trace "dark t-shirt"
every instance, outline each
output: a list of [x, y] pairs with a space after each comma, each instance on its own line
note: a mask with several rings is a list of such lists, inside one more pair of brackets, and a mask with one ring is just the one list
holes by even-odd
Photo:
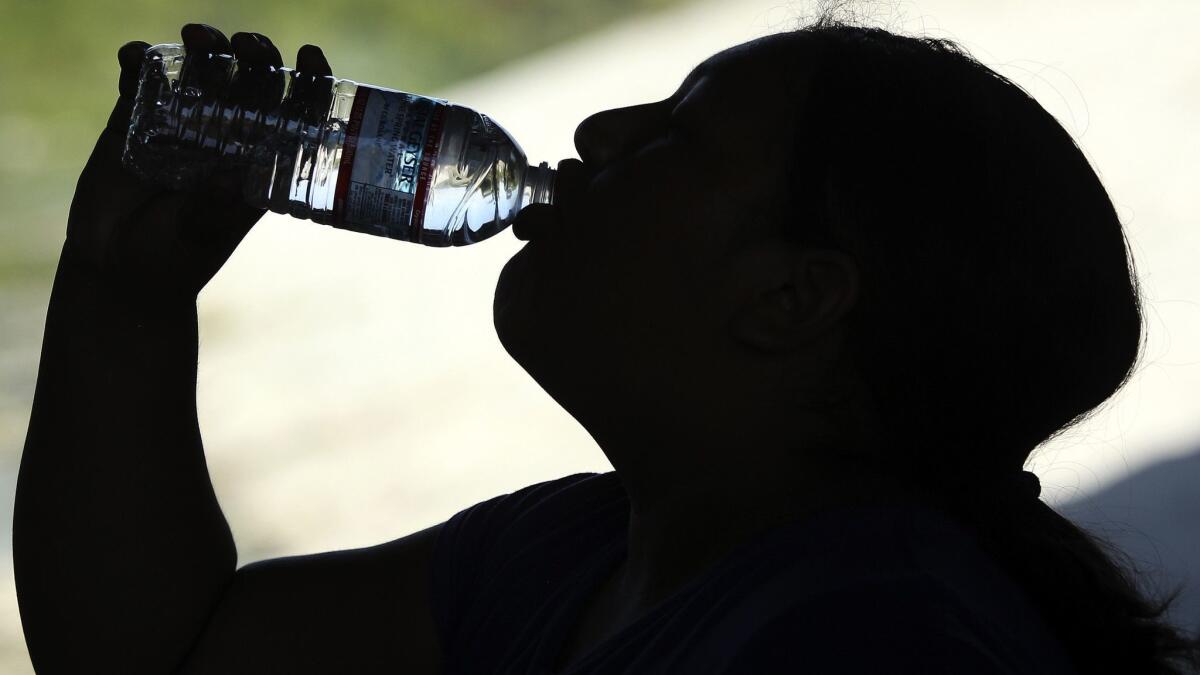
[[[820, 673], [948, 673], [1065, 675], [1073, 672], [1063, 648], [1022, 589], [975, 545], [970, 535], [939, 512], [920, 505], [847, 506], [788, 523], [744, 544], [670, 598], [584, 656], [568, 673]], [[433, 609], [443, 650], [446, 675], [494, 673], [548, 675], [590, 593], [624, 556], [630, 503], [615, 472], [576, 474], [536, 484], [474, 505], [451, 517], [435, 545], [431, 575]]]

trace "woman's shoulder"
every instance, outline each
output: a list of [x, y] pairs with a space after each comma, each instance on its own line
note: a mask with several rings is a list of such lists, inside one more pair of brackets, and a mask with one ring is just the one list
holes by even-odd
[[977, 673], [986, 675], [1031, 672], [1018, 670], [992, 647], [971, 633], [958, 630], [959, 612], [953, 600], [940, 584], [919, 576], [847, 586], [831, 591], [809, 595], [764, 625], [737, 649], [729, 666], [723, 672], [775, 672], [785, 664], [804, 663], [816, 672], [867, 673]]
[[737, 668], [728, 672], [771, 672], [768, 666], [778, 662], [826, 663], [839, 672], [887, 672], [1072, 673], [1065, 651], [1025, 591], [981, 548], [970, 532], [946, 514], [916, 503], [833, 510], [785, 529], [760, 554], [779, 563], [746, 588], [735, 608], [713, 630], [714, 642], [727, 641], [718, 662], [736, 654]]
[[1027, 606], [1019, 624], [1005, 624], [1016, 615], [998, 598], [982, 606], [969, 604], [958, 590], [928, 573], [909, 573], [843, 583], [828, 591], [808, 591], [758, 627], [733, 650], [729, 667], [722, 672], [774, 672], [785, 664], [806, 663], [816, 672], [873, 673], [948, 673], [1069, 675], [1074, 673], [1063, 646]]

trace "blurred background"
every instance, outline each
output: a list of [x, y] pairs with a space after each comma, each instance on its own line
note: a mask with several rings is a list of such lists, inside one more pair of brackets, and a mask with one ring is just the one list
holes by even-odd
[[[489, 497], [571, 473], [612, 469], [592, 439], [505, 354], [492, 330], [491, 303], [496, 276], [520, 244], [508, 231], [475, 247], [435, 249], [362, 235], [268, 213], [200, 297], [199, 412], [213, 484], [236, 537], [240, 565], [264, 558], [373, 545], [423, 529]], [[255, 31], [270, 36], [290, 66], [300, 44], [320, 44], [339, 77], [453, 100], [494, 117], [519, 140], [533, 163], [577, 156], [571, 140], [575, 125], [594, 111], [665, 98], [697, 62], [730, 45], [791, 28], [815, 13], [816, 3], [751, 0], [491, 0], [198, 3], [7, 0], [0, 8], [6, 55], [0, 64], [0, 375], [0, 622], [0, 672], [31, 673], [15, 600], [10, 548], [13, 495], [36, 376], [46, 305], [75, 181], [116, 98], [117, 48], [127, 41], [178, 42], [181, 24], [202, 21], [226, 32]], [[947, 0], [859, 3], [859, 14], [888, 29], [957, 40], [979, 59], [1024, 87], [1070, 130], [1100, 174], [1128, 230], [1147, 299], [1149, 346], [1136, 377], [1090, 422], [1036, 450], [1028, 466], [1042, 477], [1044, 500], [1129, 551], [1148, 585], [1167, 586], [1200, 579], [1200, 494], [1200, 265], [1200, 209], [1192, 195], [1200, 179], [1200, 137], [1194, 125], [1200, 102], [1200, 53], [1190, 47], [1200, 5], [1190, 0], [1131, 3], [1108, 0], [957, 2]], [[1200, 629], [1200, 595], [1189, 584], [1174, 618], [1194, 630]]]

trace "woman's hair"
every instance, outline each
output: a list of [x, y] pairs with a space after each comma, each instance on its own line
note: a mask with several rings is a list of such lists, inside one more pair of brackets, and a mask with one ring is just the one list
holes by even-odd
[[857, 260], [860, 276], [859, 302], [848, 316], [848, 357], [876, 403], [874, 407], [894, 470], [928, 485], [1030, 595], [1066, 647], [1080, 673], [1178, 673], [1181, 666], [1198, 664], [1198, 643], [1169, 623], [1164, 616], [1182, 588], [1152, 601], [1138, 589], [1136, 568], [1118, 547], [1076, 525], [1039, 500], [974, 500], [963, 497], [977, 480], [1019, 470], [1034, 447], [1086, 419], [1127, 382], [1144, 347], [1141, 297], [1127, 240], [1106, 190], [1071, 136], [1026, 91], [974, 59], [953, 41], [905, 36], [843, 22], [826, 15], [789, 34], [806, 44], [816, 69], [802, 102], [787, 203], [796, 242], [841, 248]]

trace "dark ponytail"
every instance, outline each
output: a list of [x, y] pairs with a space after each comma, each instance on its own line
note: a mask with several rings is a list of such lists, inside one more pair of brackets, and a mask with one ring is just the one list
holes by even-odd
[[1179, 673], [1198, 664], [1198, 643], [1164, 618], [1181, 588], [1161, 599], [1138, 586], [1135, 566], [1117, 547], [1079, 527], [1038, 499], [972, 499], [973, 484], [1019, 471], [1033, 448], [1093, 415], [1129, 379], [1145, 345], [1140, 290], [1125, 234], [1105, 189], [1071, 136], [1030, 95], [947, 40], [909, 37], [823, 18], [793, 33], [815, 71], [802, 101], [789, 207], [797, 242], [837, 246], [856, 258], [861, 276], [860, 301], [849, 317], [849, 358], [870, 391], [896, 470], [922, 483], [979, 537], [981, 544], [1025, 587], [1069, 651], [1080, 673]]

